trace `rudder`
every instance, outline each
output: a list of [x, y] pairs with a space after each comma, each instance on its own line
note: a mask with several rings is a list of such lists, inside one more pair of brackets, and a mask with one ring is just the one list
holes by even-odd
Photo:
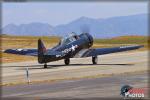
[[45, 52], [47, 51], [41, 39], [39, 39], [38, 42], [38, 61], [39, 63], [43, 63], [43, 62], [44, 58], [43, 60]]

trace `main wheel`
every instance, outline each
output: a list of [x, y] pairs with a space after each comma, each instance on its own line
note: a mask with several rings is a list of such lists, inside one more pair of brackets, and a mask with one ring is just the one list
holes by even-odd
[[92, 62], [93, 64], [97, 64], [98, 60], [97, 56], [93, 56], [92, 58]]
[[64, 61], [65, 65], [69, 65], [70, 63], [70, 59], [65, 59]]
[[45, 68], [47, 68], [47, 64], [45, 62], [44, 67]]

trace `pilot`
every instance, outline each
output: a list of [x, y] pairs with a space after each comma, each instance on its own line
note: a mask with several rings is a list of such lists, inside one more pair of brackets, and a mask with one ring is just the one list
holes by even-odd
[[73, 32], [69, 35], [72, 37], [76, 39], [76, 41], [79, 37], [78, 34], [77, 36], [75, 32]]

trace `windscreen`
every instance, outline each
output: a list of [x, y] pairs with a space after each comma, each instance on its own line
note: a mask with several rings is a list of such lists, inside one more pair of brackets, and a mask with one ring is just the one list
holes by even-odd
[[73, 33], [71, 33], [67, 36], [61, 40], [61, 45], [68, 44], [72, 42], [77, 40], [78, 35], [76, 35], [76, 34], [72, 32]]

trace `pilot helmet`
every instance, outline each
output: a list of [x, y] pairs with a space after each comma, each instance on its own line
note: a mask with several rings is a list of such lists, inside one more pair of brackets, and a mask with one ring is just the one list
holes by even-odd
[[77, 35], [76, 34], [75, 32], [71, 32], [69, 35], [69, 37], [73, 37]]

